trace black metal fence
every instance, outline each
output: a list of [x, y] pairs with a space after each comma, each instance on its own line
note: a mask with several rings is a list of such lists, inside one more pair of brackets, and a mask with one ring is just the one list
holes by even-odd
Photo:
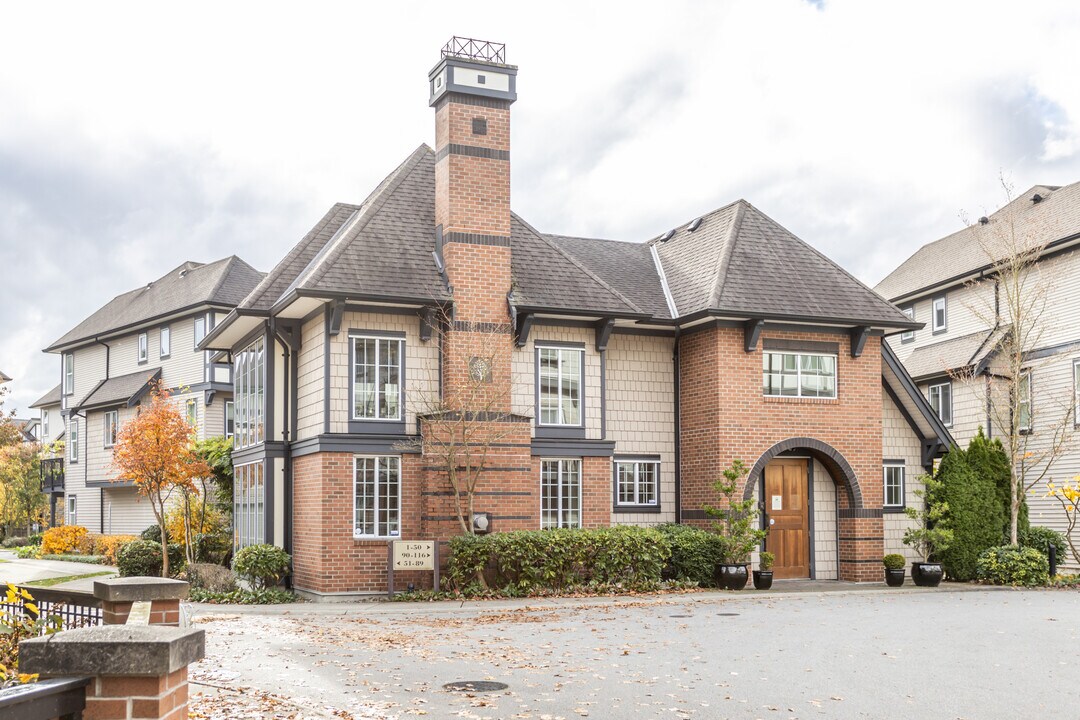
[[[14, 603], [6, 602], [6, 597], [0, 604], [0, 610], [4, 613], [21, 613], [35, 620], [39, 616], [59, 618], [56, 630], [67, 630], [103, 624], [101, 601], [92, 594], [67, 590], [56, 590], [26, 586], [19, 589], [24, 589], [32, 595], [34, 601], [25, 601], [20, 595]], [[38, 612], [34, 613], [32, 609], [25, 606], [30, 602], [37, 607]]]
[[451, 57], [475, 60], [481, 60], [496, 63], [505, 63], [505, 44], [469, 38], [453, 36], [442, 50], [443, 57]]

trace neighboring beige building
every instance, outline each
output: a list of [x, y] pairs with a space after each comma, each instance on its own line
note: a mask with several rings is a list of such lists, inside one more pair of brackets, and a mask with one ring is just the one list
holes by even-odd
[[257, 284], [263, 275], [235, 256], [207, 264], [187, 262], [143, 287], [118, 296], [44, 350], [61, 356], [58, 413], [54, 419], [50, 396], [40, 400], [43, 414], [48, 408], [50, 433], [64, 433], [65, 457], [61, 488], [51, 487], [54, 497], [63, 496], [63, 520], [106, 534], [141, 532], [155, 521], [151, 508], [130, 483], [116, 482], [111, 464], [113, 443], [119, 427], [138, 412], [138, 406], [154, 379], [163, 381], [203, 438], [231, 434], [232, 410], [232, 380], [230, 367], [211, 362], [211, 354], [194, 349], [204, 336]]
[[[1001, 371], [994, 356], [1001, 336], [1010, 328], [1007, 307], [998, 288], [988, 249], [1004, 244], [1045, 247], [1030, 280], [1031, 293], [1045, 293], [1041, 320], [1028, 355], [1026, 394], [1030, 399], [1026, 414], [1014, 420], [1030, 432], [1029, 449], [1038, 456], [1061, 428], [1068, 434], [1067, 451], [1050, 466], [1049, 477], [1059, 482], [1080, 475], [1080, 434], [1075, 433], [1080, 402], [1080, 183], [1062, 187], [1035, 186], [977, 224], [924, 246], [874, 288], [926, 328], [889, 338], [894, 350], [960, 445], [965, 447], [981, 426], [991, 438], [1009, 434], [1000, 426], [1002, 417], [993, 401]], [[1027, 498], [1031, 523], [1066, 531], [1066, 517], [1056, 500], [1046, 497], [1046, 486], [1033, 487]]]

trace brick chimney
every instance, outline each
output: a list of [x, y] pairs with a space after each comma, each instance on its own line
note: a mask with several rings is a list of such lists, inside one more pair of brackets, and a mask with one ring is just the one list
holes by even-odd
[[491, 344], [493, 332], [504, 336], [508, 347], [511, 342], [508, 296], [511, 290], [510, 209], [510, 106], [516, 99], [516, 67], [505, 63], [505, 45], [455, 37], [443, 48], [441, 61], [429, 72], [430, 104], [436, 112], [435, 231], [454, 298], [454, 321], [446, 343], [445, 389], [453, 393], [457, 373], [489, 371], [496, 385], [509, 382], [509, 367], [476, 367], [478, 355], [492, 356], [491, 348], [479, 348]]

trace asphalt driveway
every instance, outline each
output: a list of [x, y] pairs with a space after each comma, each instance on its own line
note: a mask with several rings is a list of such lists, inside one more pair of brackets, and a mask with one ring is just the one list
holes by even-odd
[[[712, 593], [617, 602], [610, 600], [478, 604], [462, 609], [453, 604], [385, 604], [370, 606], [286, 606], [263, 613], [197, 606], [194, 623], [207, 630], [208, 658], [192, 668], [195, 694], [215, 693], [213, 686], [255, 689], [245, 697], [263, 696], [270, 709], [239, 717], [323, 717], [606, 718], [1076, 718], [1080, 712], [1080, 690], [1074, 681], [1080, 657], [1077, 622], [1080, 617], [1080, 592], [986, 590], [971, 591], [801, 593], [735, 596]], [[445, 691], [442, 685], [461, 680], [505, 682], [506, 690], [488, 693]]]

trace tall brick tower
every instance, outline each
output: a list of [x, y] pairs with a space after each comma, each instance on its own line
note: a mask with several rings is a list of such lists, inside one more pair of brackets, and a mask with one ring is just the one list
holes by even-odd
[[[441, 61], [429, 72], [430, 102], [436, 113], [435, 219], [437, 244], [453, 294], [453, 315], [442, 337], [444, 407], [472, 417], [467, 427], [452, 430], [468, 434], [468, 442], [491, 445], [480, 485], [476, 511], [491, 514], [497, 530], [539, 526], [539, 479], [532, 476], [528, 418], [511, 415], [513, 334], [508, 298], [511, 291], [510, 106], [516, 99], [516, 67], [505, 63], [505, 45], [455, 37], [443, 48]], [[445, 470], [434, 470], [428, 478], [430, 499], [425, 513], [427, 530], [439, 538], [462, 531], [455, 519], [448, 522]]]

